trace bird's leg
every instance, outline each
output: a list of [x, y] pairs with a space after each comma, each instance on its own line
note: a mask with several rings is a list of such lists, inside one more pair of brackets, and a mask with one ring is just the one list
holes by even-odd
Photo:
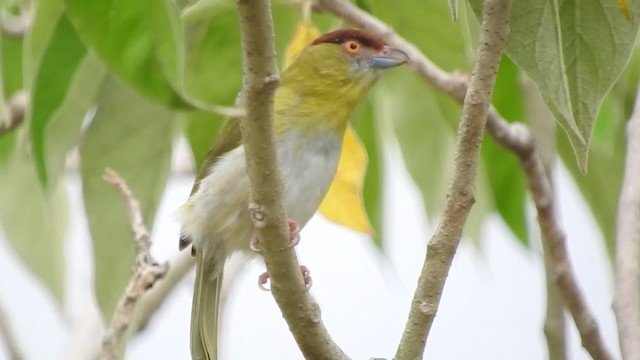
[[[289, 246], [296, 246], [300, 241], [300, 237], [299, 233], [301, 228], [295, 220], [289, 219], [288, 222], [288, 226], [290, 237], [290, 241], [291, 241]], [[258, 252], [261, 252], [260, 240], [257, 234], [254, 234], [251, 239], [249, 245], [251, 250]]]
[[[306, 290], [309, 290], [312, 286], [313, 282], [310, 275], [310, 271], [305, 265], [300, 265], [300, 270], [302, 275]], [[263, 272], [258, 278], [258, 285], [261, 290], [266, 291], [270, 291], [270, 289], [264, 285], [268, 282], [270, 276], [267, 272]]]

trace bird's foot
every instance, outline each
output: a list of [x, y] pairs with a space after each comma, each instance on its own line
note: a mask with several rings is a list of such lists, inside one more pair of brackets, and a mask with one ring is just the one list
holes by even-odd
[[[313, 282], [310, 275], [310, 271], [305, 265], [300, 265], [300, 269], [305, 286], [306, 290], [309, 290], [312, 286]], [[263, 272], [258, 278], [258, 285], [261, 290], [266, 291], [270, 291], [270, 289], [264, 285], [269, 281], [270, 276], [268, 272]]]
[[[290, 237], [290, 247], [295, 246], [300, 242], [300, 227], [295, 220], [289, 219], [288, 222], [288, 226]], [[260, 240], [257, 234], [254, 234], [251, 239], [249, 245], [250, 249], [257, 252], [261, 252]]]

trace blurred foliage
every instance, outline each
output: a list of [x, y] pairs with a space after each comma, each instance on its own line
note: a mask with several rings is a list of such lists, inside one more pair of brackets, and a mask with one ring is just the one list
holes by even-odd
[[[222, 116], [207, 110], [209, 105], [232, 106], [242, 84], [240, 34], [233, 0], [172, 1], [168, 0], [39, 0], [30, 32], [22, 39], [0, 34], [3, 103], [21, 88], [31, 93], [32, 106], [25, 123], [16, 130], [0, 135], [0, 224], [9, 244], [27, 267], [44, 283], [58, 301], [63, 301], [65, 272], [64, 245], [67, 223], [64, 171], [67, 155], [79, 146], [84, 200], [94, 249], [96, 294], [104, 317], [109, 319], [133, 266], [134, 245], [120, 195], [101, 179], [106, 167], [115, 169], [128, 181], [141, 203], [146, 224], [151, 226], [170, 171], [172, 145], [179, 135], [187, 138], [197, 167], [202, 161], [220, 127]], [[567, 134], [558, 135], [558, 152], [585, 198], [611, 250], [615, 231], [615, 217], [624, 163], [624, 127], [632, 109], [640, 68], [640, 49], [631, 50], [638, 28], [639, 2], [626, 3], [633, 16], [627, 21], [617, 3], [609, 0], [561, 1], [545, 7], [538, 1], [514, 1], [511, 45], [500, 69], [494, 95], [494, 105], [508, 121], [527, 122], [519, 80], [524, 70], [536, 83], [546, 103]], [[459, 104], [434, 90], [407, 67], [389, 71], [354, 115], [353, 127], [367, 152], [368, 166], [364, 179], [362, 199], [379, 245], [396, 239], [382, 239], [385, 178], [384, 148], [395, 141], [430, 218], [437, 216], [445, 199], [460, 108]], [[384, 21], [418, 47], [446, 71], [469, 72], [477, 41], [478, 23], [471, 9], [479, 10], [480, 0], [426, 2], [422, 1], [358, 0], [357, 5]], [[527, 201], [525, 181], [515, 158], [488, 138], [484, 140], [476, 199], [465, 234], [477, 240], [487, 215], [498, 214], [520, 242], [528, 245]], [[278, 54], [284, 54], [301, 18], [300, 9], [280, 0], [273, 5]], [[342, 24], [327, 13], [314, 14], [311, 20], [323, 33]], [[590, 171], [582, 176], [588, 160]]]

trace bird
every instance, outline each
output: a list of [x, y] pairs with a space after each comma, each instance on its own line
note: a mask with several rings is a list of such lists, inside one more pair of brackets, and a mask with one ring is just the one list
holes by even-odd
[[[275, 92], [273, 118], [277, 163], [283, 179], [285, 208], [289, 221], [292, 245], [297, 244], [298, 233], [313, 216], [327, 192], [337, 169], [344, 135], [352, 113], [385, 69], [405, 64], [410, 59], [403, 51], [387, 45], [379, 37], [359, 29], [339, 29], [320, 36], [305, 47], [281, 75], [279, 85]], [[181, 251], [191, 245], [191, 253], [195, 257], [196, 271], [191, 318], [191, 355], [193, 360], [218, 359], [218, 328], [219, 304], [224, 265], [229, 256], [238, 251], [254, 256], [257, 252], [255, 230], [249, 214], [250, 188], [238, 119], [229, 119], [223, 125], [198, 173], [190, 197], [177, 213], [181, 229], [179, 247]]]

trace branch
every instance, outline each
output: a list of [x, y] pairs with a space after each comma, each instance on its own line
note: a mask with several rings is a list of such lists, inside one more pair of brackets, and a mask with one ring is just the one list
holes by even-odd
[[136, 333], [144, 330], [153, 316], [164, 303], [170, 293], [174, 290], [176, 286], [194, 266], [195, 260], [189, 252], [183, 251], [170, 261], [168, 270], [165, 275], [154, 284], [152, 288], [147, 291], [139, 300], [139, 304], [136, 308], [133, 319], [130, 325], [131, 333]]
[[[492, 106], [489, 111], [487, 122], [487, 130], [499, 145], [512, 152], [518, 157], [525, 173], [538, 214], [538, 219], [543, 237], [549, 250], [549, 254], [553, 267], [554, 282], [558, 285], [564, 303], [570, 312], [582, 339], [582, 345], [594, 359], [612, 359], [599, 332], [597, 324], [587, 305], [573, 272], [566, 246], [566, 237], [555, 215], [554, 197], [546, 177], [543, 166], [528, 127], [518, 123], [508, 124]], [[385, 24], [367, 13], [342, 0], [319, 0], [321, 6], [326, 10], [381, 37], [389, 44], [405, 52], [410, 58], [409, 65], [436, 89], [459, 101], [464, 101], [467, 85], [464, 77], [457, 74], [449, 74], [437, 67], [414, 45], [406, 41]]]
[[[557, 158], [556, 139], [556, 123], [543, 101], [533, 81], [524, 75], [521, 85], [527, 113], [528, 123], [546, 173], [546, 178], [555, 197], [554, 176], [554, 164]], [[566, 331], [566, 320], [564, 307], [561, 294], [554, 280], [554, 275], [547, 245], [548, 241], [541, 238], [543, 247], [546, 293], [546, 310], [544, 322], [544, 331], [547, 347], [549, 360], [567, 360]]]
[[139, 203], [125, 181], [113, 170], [107, 169], [104, 176], [105, 181], [117, 188], [123, 196], [137, 248], [137, 256], [133, 274], [122, 296], [119, 300], [110, 325], [103, 340], [103, 347], [98, 359], [118, 359], [122, 357], [126, 343], [128, 330], [131, 323], [137, 302], [151, 287], [168, 272], [168, 264], [159, 264], [150, 256], [151, 239], [148, 231], [144, 223]]
[[[169, 269], [163, 278], [158, 281], [154, 286], [141, 297], [134, 313], [130, 326], [130, 333], [135, 334], [144, 330], [157, 312], [165, 303], [169, 294], [172, 293], [176, 286], [192, 269], [195, 264], [195, 258], [188, 252], [181, 252], [169, 262]], [[232, 257], [225, 263], [224, 277], [219, 304], [220, 308], [224, 308], [231, 286], [246, 264], [247, 259], [241, 256]]]
[[13, 331], [9, 317], [4, 308], [0, 305], [0, 333], [4, 338], [7, 348], [9, 354], [9, 358], [15, 360], [21, 360], [26, 358], [21, 350], [19, 346], [18, 341]]
[[289, 245], [289, 235], [283, 200], [283, 186], [280, 171], [277, 166], [273, 126], [273, 102], [275, 90], [279, 83], [270, 2], [266, 0], [237, 0], [243, 53], [244, 94], [246, 102], [246, 116], [240, 120], [248, 174], [251, 185], [251, 195], [250, 214], [262, 243], [262, 252], [271, 280], [271, 291], [293, 335], [305, 358], [310, 359], [347, 359], [347, 357], [331, 338], [321, 320], [319, 306], [306, 290], [295, 252]]
[[474, 203], [475, 183], [483, 134], [491, 101], [492, 93], [502, 53], [507, 44], [509, 35], [508, 21], [511, 7], [511, 0], [486, 0], [483, 7], [483, 21], [481, 35], [468, 91], [463, 104], [462, 113], [458, 131], [453, 177], [451, 178], [443, 213], [435, 233], [427, 246], [427, 252], [425, 261], [412, 302], [409, 318], [395, 357], [399, 359], [422, 359], [429, 332], [436, 314], [450, 267], [461, 237], [469, 213]]
[[617, 321], [619, 339], [623, 360], [640, 359], [640, 270], [638, 262], [640, 258], [640, 122], [640, 87], [639, 87], [634, 111], [627, 125], [627, 149], [625, 171], [618, 209], [616, 245], [616, 264], [615, 291], [613, 306]]
[[23, 90], [16, 93], [10, 98], [3, 114], [0, 114], [0, 136], [13, 130], [23, 123], [25, 116], [26, 110], [29, 105], [30, 98], [28, 92]]
[[18, 15], [13, 15], [4, 9], [0, 10], [0, 30], [7, 35], [16, 38], [23, 38], [24, 36], [29, 30], [33, 21], [33, 12], [31, 7], [27, 6], [22, 6]]

